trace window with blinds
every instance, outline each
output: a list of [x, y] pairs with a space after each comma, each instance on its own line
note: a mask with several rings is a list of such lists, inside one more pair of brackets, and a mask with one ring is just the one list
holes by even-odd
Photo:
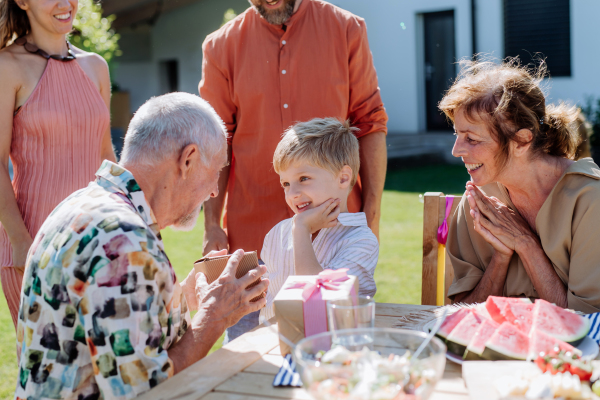
[[535, 58], [545, 57], [550, 74], [554, 77], [571, 76], [570, 11], [570, 0], [504, 0], [504, 36], [505, 56], [519, 56], [523, 64], [533, 63]]

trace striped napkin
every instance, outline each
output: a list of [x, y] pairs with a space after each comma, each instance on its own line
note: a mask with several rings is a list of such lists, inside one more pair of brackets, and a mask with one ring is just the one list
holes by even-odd
[[273, 384], [274, 387], [302, 387], [302, 384], [299, 373], [296, 372], [296, 365], [292, 358], [291, 354], [287, 354], [284, 358], [282, 366], [277, 374], [274, 379]]
[[583, 317], [590, 319], [591, 324], [590, 330], [588, 334], [589, 337], [596, 341], [596, 343], [600, 344], [600, 313], [594, 313], [592, 314], [588, 314]]

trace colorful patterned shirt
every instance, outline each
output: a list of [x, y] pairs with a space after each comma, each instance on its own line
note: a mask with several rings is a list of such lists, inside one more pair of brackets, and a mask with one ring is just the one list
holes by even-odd
[[166, 351], [185, 333], [190, 321], [184, 296], [164, 249], [156, 220], [139, 186], [130, 172], [111, 162], [105, 160], [96, 174], [96, 180], [67, 198], [52, 212], [37, 234], [29, 254], [22, 289], [16, 342], [20, 350], [19, 375], [15, 399], [117, 399], [134, 398], [173, 375], [173, 365]]

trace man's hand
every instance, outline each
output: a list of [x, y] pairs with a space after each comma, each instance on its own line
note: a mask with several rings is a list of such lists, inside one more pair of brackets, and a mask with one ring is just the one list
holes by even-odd
[[315, 233], [321, 229], [334, 227], [337, 223], [337, 219], [340, 213], [340, 199], [329, 199], [320, 205], [314, 208], [295, 215], [294, 220], [294, 231], [298, 228], [302, 229], [311, 234]]
[[237, 250], [230, 258], [221, 276], [211, 284], [206, 287], [206, 277], [202, 274], [198, 274], [196, 287], [199, 306], [199, 313], [204, 321], [221, 326], [225, 329], [235, 324], [244, 316], [251, 312], [258, 311], [266, 305], [266, 298], [254, 302], [249, 301], [267, 290], [269, 283], [268, 279], [264, 279], [257, 285], [247, 290], [245, 289], [267, 272], [266, 267], [261, 265], [249, 272], [238, 280], [235, 276], [237, 267], [244, 254], [244, 250]]
[[376, 132], [359, 137], [360, 165], [359, 175], [361, 179], [362, 189], [362, 210], [366, 216], [368, 225], [379, 241], [379, 225], [381, 209], [381, 203], [386, 174], [387, 162], [386, 133], [382, 132]]
[[367, 221], [368, 226], [377, 238], [379, 241], [379, 235], [380, 213], [380, 201], [378, 202], [373, 202], [369, 204], [365, 204], [363, 210], [365, 214]]
[[[198, 309], [197, 287], [196, 289], [198, 278], [197, 274], [203, 274], [195, 272], [195, 268], [192, 268], [187, 277], [182, 281], [180, 285], [185, 296], [188, 307], [191, 311], [199, 310]], [[213, 251], [207, 254], [206, 257], [211, 257], [222, 256], [227, 255], [227, 250], [223, 250], [219, 251]], [[206, 282], [204, 286], [209, 286]]]
[[204, 237], [203, 244], [203, 255], [207, 255], [209, 253], [213, 251], [220, 251], [225, 250], [227, 255], [228, 247], [228, 238], [226, 233], [220, 226], [216, 225], [212, 225], [211, 227], [205, 227]]

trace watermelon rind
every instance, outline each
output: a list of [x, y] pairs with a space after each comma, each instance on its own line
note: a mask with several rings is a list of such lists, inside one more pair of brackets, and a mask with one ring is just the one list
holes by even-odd
[[489, 320], [484, 320], [475, 333], [468, 345], [463, 358], [469, 357], [474, 360], [477, 359], [482, 359], [481, 356], [487, 342], [491, 337], [499, 326], [494, 320], [488, 319]]
[[514, 352], [510, 352], [506, 349], [498, 349], [500, 348], [495, 349], [493, 345], [488, 346], [486, 345], [481, 357], [486, 360], [494, 361], [501, 360], [527, 360], [527, 354], [518, 353]]
[[463, 356], [463, 360], [468, 361], [477, 361], [484, 360], [481, 356], [472, 351], [471, 351], [467, 348], [464, 353]]
[[447, 351], [456, 355], [462, 357], [466, 350], [467, 344], [464, 344], [458, 343], [454, 341], [448, 340], [446, 344], [447, 348]]
[[[536, 329], [541, 331], [573, 346], [578, 346], [585, 338], [589, 332], [590, 328], [590, 320], [574, 313], [571, 311], [567, 310], [541, 299], [537, 299], [533, 312], [534, 312], [532, 330]], [[556, 310], [557, 313], [568, 313], [579, 318], [573, 318], [581, 323], [578, 329], [570, 334], [563, 332], [557, 332], [559, 327], [549, 327], [547, 329], [539, 323], [539, 312], [542, 307], [550, 308], [550, 310]], [[569, 327], [573, 328], [572, 322]]]
[[535, 360], [540, 352], [545, 352], [553, 350], [554, 347], [558, 346], [560, 350], [573, 352], [581, 356], [582, 352], [578, 349], [544, 332], [533, 329], [530, 333], [529, 338], [530, 342], [528, 354], [528, 360]]
[[467, 347], [481, 324], [485, 319], [472, 309], [454, 328], [447, 338], [447, 342], [446, 344], [449, 352], [462, 357]]
[[526, 360], [529, 348], [529, 338], [516, 327], [508, 322], [503, 322], [486, 343], [481, 357], [488, 360]]
[[437, 337], [441, 339], [445, 343], [447, 343], [447, 337], [456, 326], [465, 316], [469, 314], [470, 310], [465, 308], [461, 308], [461, 309], [450, 315], [446, 319], [436, 334]]

